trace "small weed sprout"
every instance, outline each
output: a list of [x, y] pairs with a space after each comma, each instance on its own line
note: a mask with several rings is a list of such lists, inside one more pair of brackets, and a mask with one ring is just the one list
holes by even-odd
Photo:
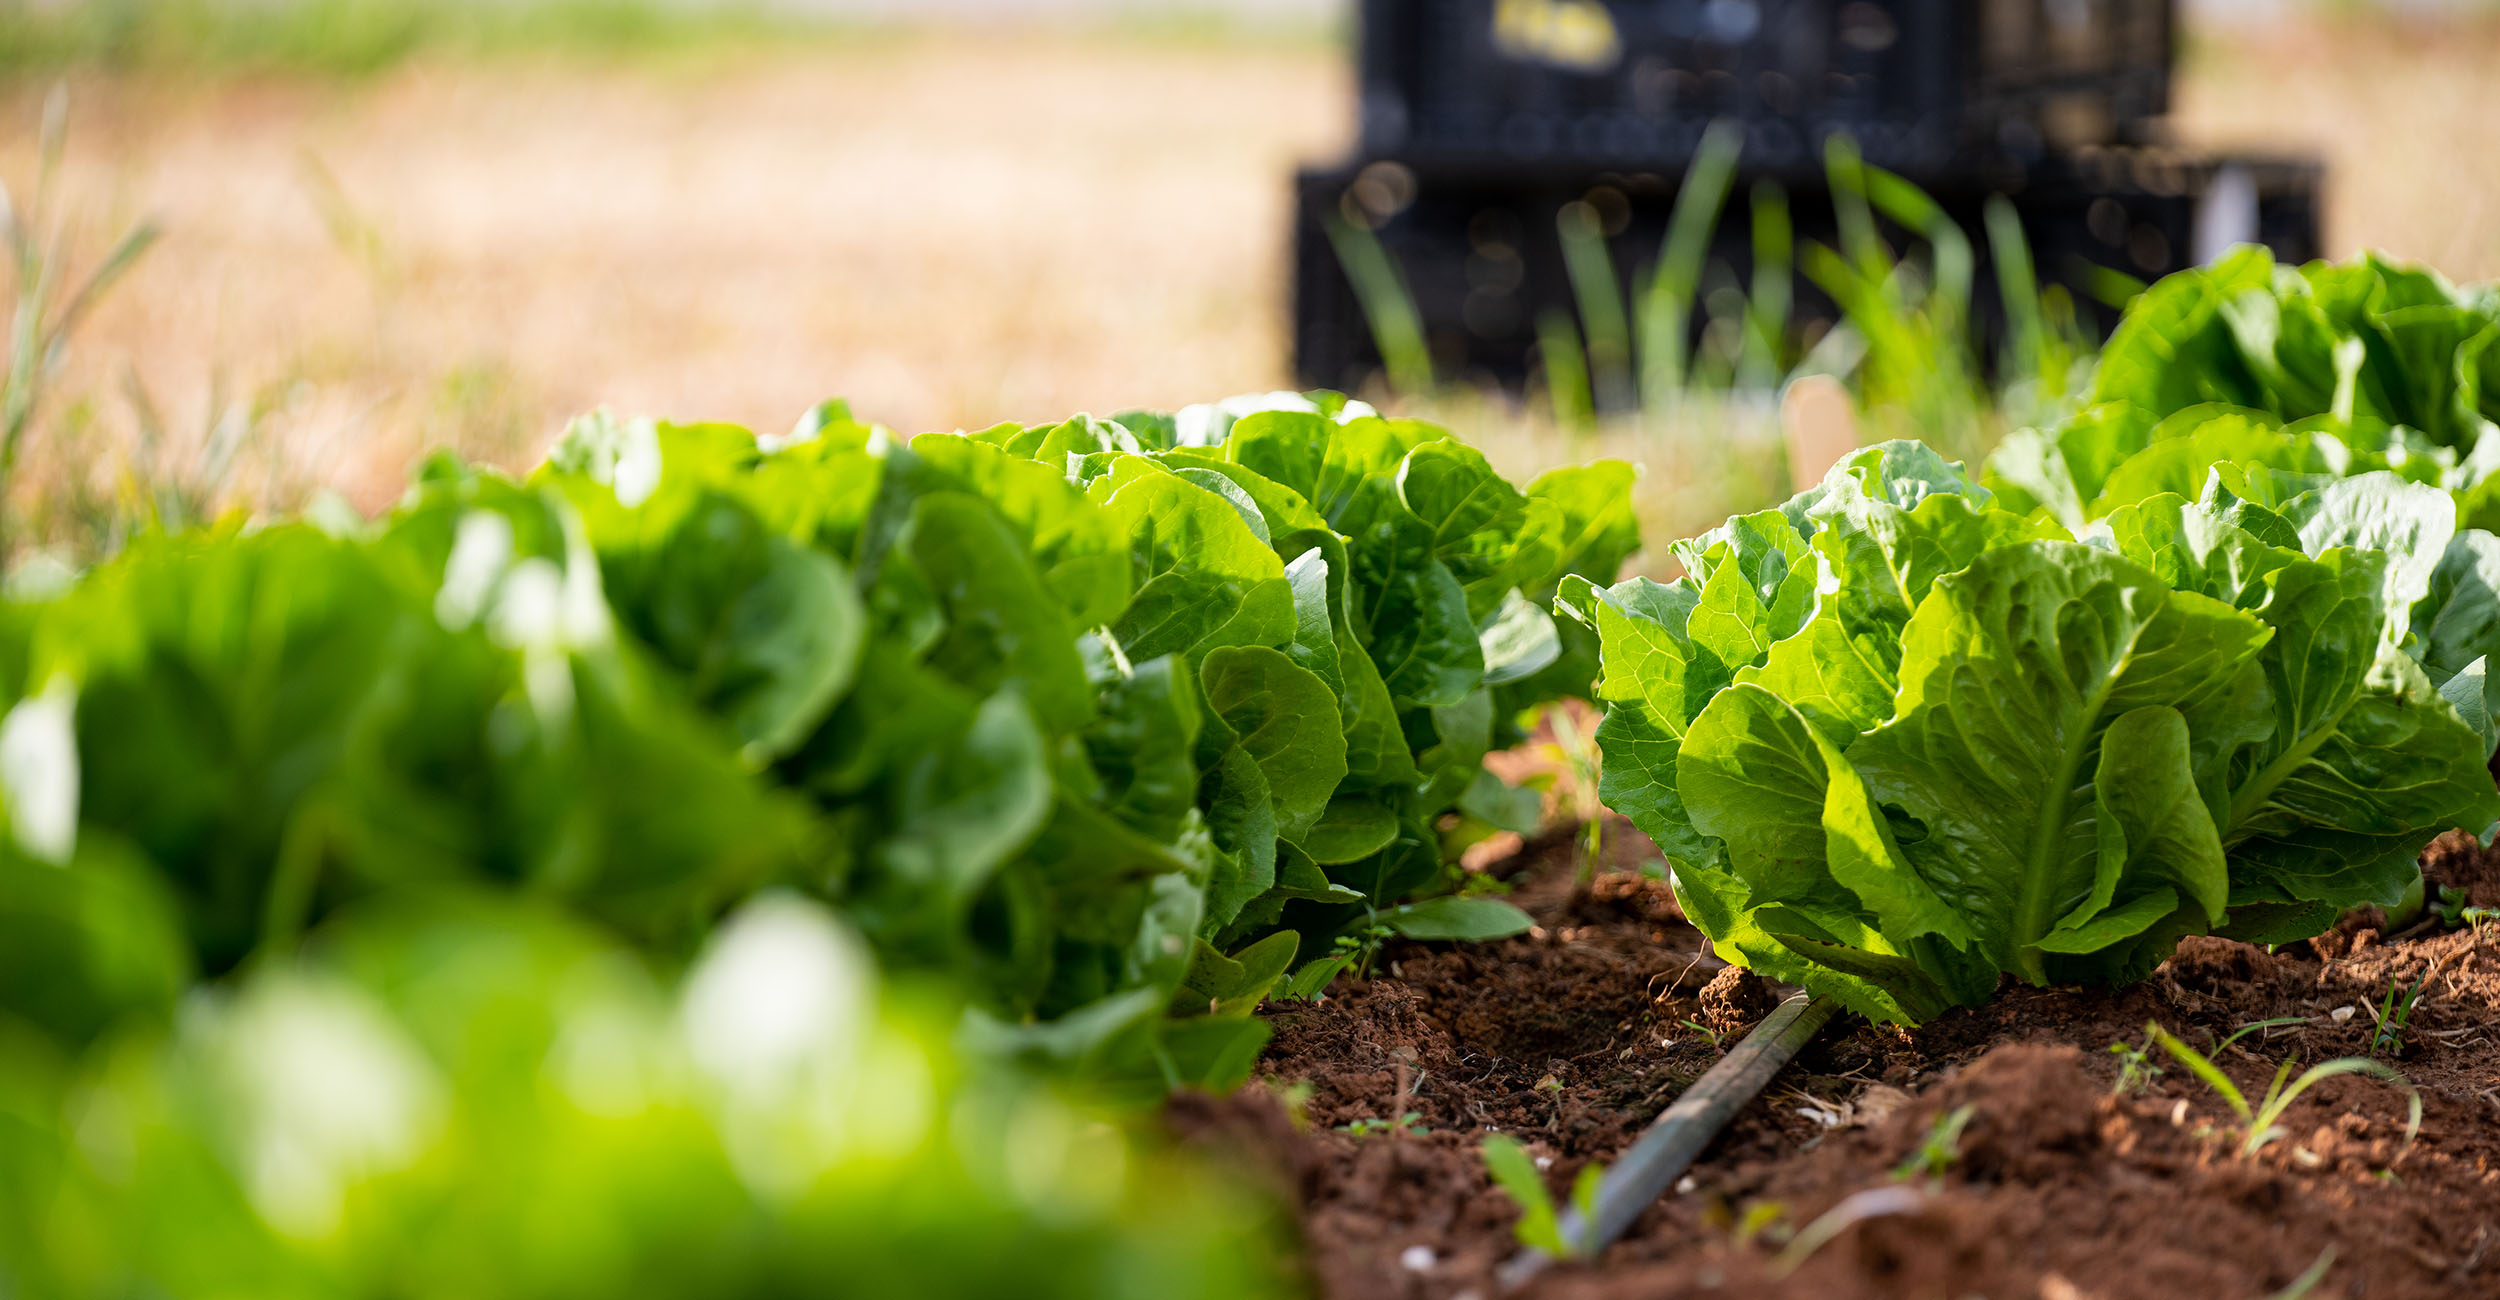
[[2335, 1261], [2337, 1249], [2329, 1243], [2308, 1268], [2283, 1289], [2266, 1298], [2266, 1300], [2302, 1300], [2313, 1292], [2325, 1278]]
[[1931, 1180], [1941, 1180], [1959, 1158], [1961, 1136], [1976, 1112], [1975, 1104], [1965, 1104], [1949, 1112], [1938, 1115], [1921, 1145], [1893, 1170], [1892, 1177], [1895, 1182], [1907, 1182], [1923, 1174]]
[[1733, 1228], [1733, 1236], [1737, 1245], [1746, 1246], [1759, 1239], [1787, 1240], [1791, 1234], [1779, 1226], [1787, 1214], [1787, 1205], [1782, 1201], [1769, 1200], [1751, 1202]]
[[1381, 946], [1393, 933], [1386, 925], [1374, 924], [1353, 933], [1342, 935], [1335, 939], [1328, 954], [1313, 958], [1269, 994], [1274, 1000], [1319, 1002], [1325, 1000], [1326, 991], [1339, 975], [1351, 969], [1358, 979], [1368, 977]]
[[1420, 1136], [1430, 1133], [1430, 1128], [1421, 1125], [1421, 1113], [1409, 1111], [1402, 1114], [1394, 1120], [1371, 1117], [1355, 1120], [1340, 1126], [1339, 1130], [1359, 1138], [1387, 1134], [1397, 1136]]
[[1307, 1132], [1311, 1126], [1309, 1105], [1316, 1092], [1314, 1082], [1304, 1079], [1288, 1082], [1272, 1078], [1266, 1081], [1271, 1093], [1286, 1112], [1289, 1121], [1297, 1132]]
[[2146, 1092], [2165, 1071], [2150, 1059], [2156, 1041], [2148, 1034], [2143, 1042], [2134, 1044], [2123, 1041], [2112, 1042], [2107, 1049], [2120, 1060], [2119, 1074], [2112, 1095], [2123, 1096], [2131, 1092]]
[[2451, 929], [2463, 926], [2474, 930], [2478, 939], [2485, 924], [2500, 920], [2500, 909], [2472, 906], [2467, 903], [2468, 891], [2452, 887], [2442, 886], [2437, 888], [2435, 896], [2428, 909], [2441, 923], [2443, 927]]
[[[2408, 1094], [2409, 1112], [2404, 1138], [2408, 1147], [2419, 1131], [2424, 1107], [2419, 1093], [2401, 1074], [2379, 1061], [2362, 1057], [2345, 1057], [2322, 1062], [2293, 1079], [2291, 1073], [2297, 1058], [2286, 1057], [2261, 1101], [2254, 1105], [2212, 1060], [2155, 1023], [2148, 1023], [2147, 1035], [2221, 1096], [2241, 1121], [2243, 1138], [2237, 1154], [2247, 1160], [2287, 1132], [2278, 1122], [2298, 1095], [2325, 1078], [2346, 1074], [2366, 1074], [2402, 1088]], [[2244, 1033], [2259, 1026], [2251, 1025], [2238, 1032]]]
[[1709, 1042], [1713, 1050], [1723, 1050], [1723, 1036], [1718, 1030], [1691, 1018], [1684, 1018], [1678, 1021], [1680, 1026], [1689, 1029]]
[[1386, 925], [1373, 924], [1357, 932], [1340, 936], [1333, 943], [1334, 954], [1345, 958], [1358, 979], [1369, 977], [1381, 947], [1393, 934]]
[[1829, 1244], [1848, 1228], [1874, 1218], [1914, 1212], [1926, 1204], [1932, 1192], [1921, 1187], [1885, 1186], [1860, 1190], [1847, 1197], [1800, 1230], [1770, 1264], [1773, 1277], [1787, 1277], [1824, 1246]]
[[1562, 1259], [1585, 1259], [1595, 1255], [1596, 1198], [1606, 1170], [1594, 1160], [1583, 1167], [1574, 1182], [1570, 1200], [1579, 1213], [1582, 1232], [1579, 1240], [1564, 1239], [1559, 1212], [1533, 1159], [1522, 1144], [1507, 1135], [1496, 1133], [1486, 1136], [1480, 1148], [1488, 1173], [1522, 1210], [1515, 1234], [1522, 1244]]
[[1545, 756], [1559, 765], [1566, 774], [1574, 818], [1582, 824], [1578, 881], [1585, 885], [1602, 863], [1604, 808], [1599, 796], [1602, 758], [1593, 731], [1584, 728], [1568, 703], [1547, 707], [1543, 717], [1554, 738], [1545, 747]]
[[2428, 976], [2426, 972], [2400, 991], [2398, 985], [2392, 981], [2378, 1008], [2373, 1009], [2376, 1025], [2369, 1050], [2372, 1056], [2386, 1055], [2393, 1056], [2401, 1055], [2403, 1048], [2403, 1036], [2412, 1012], [2419, 1003]]

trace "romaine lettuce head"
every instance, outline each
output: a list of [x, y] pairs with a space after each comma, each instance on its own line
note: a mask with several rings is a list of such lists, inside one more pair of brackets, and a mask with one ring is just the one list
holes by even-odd
[[2033, 983], [2118, 983], [2142, 977], [2190, 933], [2224, 933], [2269, 943], [2318, 933], [2351, 905], [2396, 902], [2415, 877], [2415, 855], [2441, 830], [2491, 826], [2500, 804], [2484, 764], [2493, 751], [2487, 674], [2475, 647], [2500, 603], [2480, 544], [2456, 544], [2445, 494], [2386, 474], [2335, 480], [2269, 508], [2214, 483], [2199, 500], [2165, 492], [2119, 510], [2077, 542], [2040, 516], [2016, 516], [1922, 447], [1866, 448], [1782, 509], [1742, 517], [1677, 549], [1689, 572], [1676, 582], [1568, 586], [1561, 605], [1597, 631], [1604, 655], [1605, 799], [1651, 834], [1670, 860], [1684, 909], [1727, 959], [1834, 996], [1871, 1017], [1910, 1023], [1989, 996], [2006, 973]]

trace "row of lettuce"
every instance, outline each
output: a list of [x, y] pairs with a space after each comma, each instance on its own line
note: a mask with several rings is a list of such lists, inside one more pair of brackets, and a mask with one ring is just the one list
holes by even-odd
[[1627, 465], [1561, 470], [1520, 491], [1443, 433], [1322, 395], [902, 441], [828, 403], [788, 435], [585, 418], [526, 482], [439, 460], [379, 523], [308, 521], [147, 540], [53, 596], [0, 605], [0, 777], [8, 820], [0, 896], [0, 1290], [22, 1295], [689, 1294], [1268, 1294], [1293, 1284], [1266, 1208], [1130, 1129], [1101, 1104], [1245, 1078], [1268, 1032], [1250, 1013], [1264, 997], [1319, 989], [1367, 934], [1486, 938], [1527, 924], [1446, 864], [1469, 836], [1534, 821], [1536, 797], [1485, 777], [1481, 760], [1528, 703], [1588, 689], [1596, 638], [1548, 613], [1565, 578], [1609, 580], [1633, 546]]
[[2006, 974], [2035, 983], [2120, 983], [2145, 975], [2187, 935], [2215, 933], [2271, 944], [2316, 935], [2357, 905], [2395, 906], [2420, 885], [2417, 854], [2443, 831], [2500, 832], [2492, 769], [2500, 710], [2500, 518], [2500, 301], [2376, 259], [2284, 269], [2250, 249], [2154, 286], [2131, 307], [2099, 364], [2089, 405], [2061, 426], [2009, 438], [1981, 483], [1914, 442], [1861, 450], [1782, 508], [1741, 516], [1674, 549], [1687, 574], [1675, 583], [1570, 584], [1561, 603], [1602, 637], [1606, 800], [1653, 836], [1672, 862], [1682, 907], [1730, 959], [1831, 995], [1870, 1017], [1912, 1023], [1991, 996]]

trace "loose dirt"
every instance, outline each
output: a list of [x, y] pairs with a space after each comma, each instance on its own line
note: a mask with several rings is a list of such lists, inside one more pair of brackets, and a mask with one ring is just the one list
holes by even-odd
[[[1910, 1032], [1839, 1021], [1721, 1136], [1683, 1182], [1596, 1263], [1551, 1269], [1528, 1294], [1572, 1298], [1723, 1296], [2066, 1300], [2258, 1300], [2324, 1267], [2306, 1295], [2397, 1299], [2500, 1296], [2500, 926], [2452, 930], [2434, 917], [2389, 935], [2369, 924], [2275, 953], [2223, 940], [2193, 939], [2150, 979], [2121, 992], [2020, 989]], [[1175, 1109], [1177, 1128], [1254, 1152], [1298, 1207], [1316, 1284], [1329, 1297], [1495, 1297], [1492, 1270], [1514, 1251], [1515, 1205], [1486, 1176], [1476, 1149], [1487, 1131], [1510, 1132], [1541, 1157], [1558, 1198], [1585, 1162], [1609, 1159], [1770, 1006], [1769, 989], [1717, 962], [1677, 913], [1651, 847], [1625, 824], [1609, 821], [1604, 869], [1583, 885], [1573, 839], [1545, 838], [1495, 866], [1540, 925], [1529, 937], [1469, 949], [1393, 944], [1369, 980], [1343, 982], [1323, 1004], [1273, 1006], [1266, 1088]], [[2368, 1077], [2327, 1078], [2291, 1105], [2280, 1138], [2242, 1160], [2234, 1118], [2218, 1094], [2156, 1048], [2144, 1060], [2163, 1072], [2120, 1093], [2121, 1044], [2142, 1045], [2149, 1020], [2206, 1049], [2256, 1020], [2298, 1019], [2243, 1035], [2215, 1058], [2244, 1092], [2261, 1095], [2279, 1063], [2370, 1053], [2388, 988], [2423, 987], [2398, 1045], [2378, 1049], [2420, 1092], [2422, 1127], [2406, 1141], [2407, 1093]], [[2474, 906], [2500, 906], [2500, 858], [2455, 835], [2425, 854], [2429, 878]], [[1851, 1194], [1887, 1188], [1887, 1212], [1855, 1222], [1810, 1251], [1791, 1243]], [[1946, 1116], [1967, 1105], [1971, 1116], [1941, 1176], [1895, 1176]]]

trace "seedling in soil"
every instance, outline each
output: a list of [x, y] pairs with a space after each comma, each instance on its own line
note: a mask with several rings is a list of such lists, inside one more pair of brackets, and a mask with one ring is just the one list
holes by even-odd
[[1581, 857], [1575, 879], [1577, 884], [1585, 888], [1602, 862], [1604, 808], [1599, 798], [1602, 756], [1593, 734], [1581, 728], [1569, 704], [1548, 706], [1544, 716], [1554, 738], [1547, 747], [1547, 756], [1559, 764], [1568, 778], [1574, 817], [1582, 823], [1580, 838]]
[[[1517, 1140], [1499, 1133], [1486, 1136], [1480, 1150], [1490, 1176], [1522, 1209], [1515, 1233], [1521, 1244], [1559, 1258], [1582, 1259], [1595, 1255], [1594, 1227], [1587, 1228], [1581, 1241], [1566, 1241], [1562, 1233], [1559, 1212], [1532, 1157]], [[1594, 1160], [1582, 1168], [1574, 1182], [1570, 1198], [1583, 1226], [1596, 1223], [1597, 1194], [1606, 1170]]]
[[1273, 997], [1278, 1000], [1322, 1001], [1326, 991], [1339, 975], [1351, 969], [1357, 980], [1369, 977], [1381, 946], [1395, 933], [1389, 926], [1373, 924], [1359, 931], [1339, 936], [1334, 941], [1329, 955], [1317, 958], [1305, 965], [1279, 986]]
[[2313, 1292], [2324, 1279], [2334, 1263], [2336, 1255], [2335, 1247], [2331, 1244], [2324, 1248], [2313, 1264], [2283, 1289], [2270, 1296], [2266, 1300], [2302, 1300]]
[[[2315, 1065], [2295, 1079], [2290, 1078], [2297, 1057], [2287, 1057], [2279, 1067], [2262, 1101], [2253, 1106], [2246, 1096], [2212, 1060], [2155, 1023], [2148, 1023], [2147, 1034], [2223, 1098], [2240, 1120], [2243, 1138], [2237, 1154], [2247, 1160], [2288, 1131], [2277, 1122], [2301, 1093], [2326, 1078], [2347, 1074], [2367, 1074], [2403, 1088], [2408, 1095], [2409, 1113], [2404, 1137], [2408, 1146], [2418, 1132], [2424, 1110], [2420, 1094], [2401, 1074], [2378, 1060], [2360, 1057], [2337, 1058]], [[2251, 1025], [2238, 1032], [2244, 1033], [2259, 1026]]]
[[2401, 1055], [2404, 1034], [2411, 1012], [2419, 1003], [2427, 977], [2427, 972], [2399, 993], [2398, 985], [2392, 982], [2374, 1014], [2377, 1022], [2370, 1048], [2371, 1055]]
[[1334, 941], [1330, 955], [1317, 958], [1305, 965], [1279, 987], [1273, 996], [1278, 1000], [1320, 1001], [1337, 976], [1352, 968], [1357, 979], [1368, 977], [1381, 946], [1393, 933], [1386, 925], [1374, 924], [1358, 932], [1340, 936]]
[[1352, 958], [1357, 978], [1368, 978], [1382, 946], [1392, 935], [1391, 929], [1385, 925], [1373, 924], [1358, 933], [1339, 937], [1334, 944], [1336, 950]]
[[1939, 1114], [1920, 1147], [1909, 1155], [1893, 1172], [1894, 1182], [1906, 1182], [1922, 1174], [1939, 1181], [1960, 1157], [1959, 1139], [1976, 1112], [1975, 1104], [1965, 1104], [1947, 1113]]
[[2500, 920], [2500, 909], [2468, 906], [2466, 891], [2443, 886], [2439, 890], [2437, 900], [2430, 905], [2429, 910], [2446, 928], [2468, 927], [2474, 929], [2478, 936], [2486, 923]]
[[1339, 1131], [1348, 1133], [1359, 1138], [1387, 1134], [1399, 1136], [1417, 1136], [1428, 1134], [1431, 1130], [1420, 1123], [1422, 1116], [1417, 1112], [1404, 1112], [1395, 1120], [1367, 1117], [1339, 1126]]
[[1683, 1018], [1678, 1023], [1683, 1027], [1687, 1028], [1708, 1041], [1713, 1050], [1723, 1050], [1723, 1036], [1719, 1031], [1699, 1021], [1689, 1018]]
[[1310, 1128], [1309, 1104], [1315, 1094], [1315, 1085], [1309, 1080], [1297, 1080], [1287, 1083], [1271, 1078], [1266, 1081], [1270, 1092], [1286, 1112], [1289, 1121], [1297, 1132], [1307, 1132]]
[[1848, 1228], [1866, 1220], [1889, 1215], [1914, 1212], [1924, 1205], [1932, 1192], [1921, 1188], [1889, 1186], [1865, 1189], [1851, 1194], [1797, 1233], [1773, 1261], [1770, 1268], [1775, 1277], [1787, 1277], [1815, 1253]]
[[2141, 1044], [2135, 1044], [2119, 1041], [2110, 1044], [2108, 1050], [2120, 1058], [2120, 1071], [2112, 1094], [2122, 1096], [2130, 1092], [2148, 1091], [2153, 1081], [2165, 1072], [2162, 1067], [2151, 1062], [2150, 1057], [2155, 1041], [2149, 1034]]
[[1756, 1201], [1748, 1205], [1732, 1231], [1736, 1245], [1743, 1246], [1769, 1235], [1772, 1239], [1785, 1240], [1789, 1233], [1777, 1227], [1787, 1214], [1787, 1206], [1783, 1201]]
[[2430, 907], [2430, 914], [2440, 919], [2440, 925], [2451, 931], [2463, 924], [2475, 933], [2475, 938], [2483, 938], [2483, 926], [2500, 919], [2500, 908], [2469, 908], [2465, 903], [2465, 890], [2450, 890], [2447, 885], [2440, 885], [2440, 899]]
[[2215, 1046], [2213, 1054], [2218, 1056], [2241, 1038], [2253, 1033], [2262, 1034], [2271, 1028], [2301, 1026], [2309, 1023], [2302, 1017], [2274, 1017], [2244, 1024], [2225, 1037]]

